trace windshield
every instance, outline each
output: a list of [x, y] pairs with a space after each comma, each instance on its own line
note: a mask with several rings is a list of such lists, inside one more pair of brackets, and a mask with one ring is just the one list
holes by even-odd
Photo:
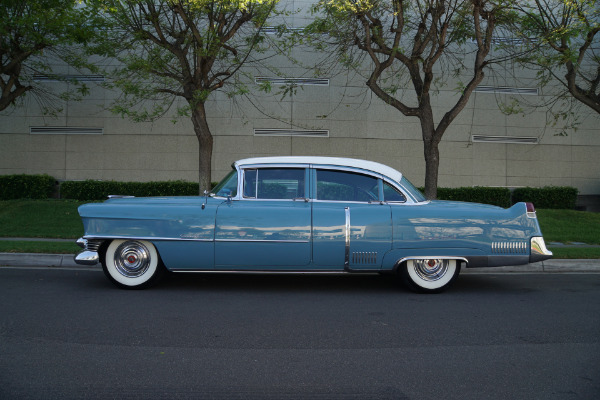
[[420, 202], [426, 201], [426, 199], [424, 195], [407, 179], [403, 176], [400, 183], [409, 193], [415, 200], [415, 201]]
[[238, 181], [237, 174], [237, 170], [234, 169], [218, 184], [212, 189], [210, 195], [213, 196], [225, 197], [229, 196], [234, 197], [237, 195], [237, 185]]

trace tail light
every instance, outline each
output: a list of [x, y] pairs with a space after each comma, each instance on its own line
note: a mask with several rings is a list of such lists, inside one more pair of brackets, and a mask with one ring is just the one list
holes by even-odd
[[535, 209], [534, 204], [530, 202], [526, 202], [526, 208], [527, 216], [531, 218], [536, 218], [536, 213]]

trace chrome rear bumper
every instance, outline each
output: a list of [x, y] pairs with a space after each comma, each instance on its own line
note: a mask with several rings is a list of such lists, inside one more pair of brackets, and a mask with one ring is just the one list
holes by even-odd
[[535, 237], [531, 238], [530, 263], [542, 261], [549, 259], [553, 256], [553, 253], [547, 249], [544, 241], [543, 237]]

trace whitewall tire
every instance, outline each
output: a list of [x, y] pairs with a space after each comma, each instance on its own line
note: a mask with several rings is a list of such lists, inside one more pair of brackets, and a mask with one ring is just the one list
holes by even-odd
[[102, 264], [105, 275], [117, 286], [121, 288], [132, 289], [139, 289], [147, 287], [155, 283], [162, 275], [164, 268], [161, 263], [158, 253], [154, 245], [150, 242], [142, 240], [113, 240], [107, 247]]
[[447, 259], [418, 259], [416, 260], [409, 260], [400, 266], [399, 272], [404, 283], [413, 291], [421, 293], [438, 293], [443, 291], [449, 287], [459, 275], [460, 269], [460, 264], [457, 260]]

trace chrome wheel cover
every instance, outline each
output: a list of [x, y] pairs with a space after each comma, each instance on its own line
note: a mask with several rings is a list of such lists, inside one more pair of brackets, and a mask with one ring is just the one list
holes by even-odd
[[118, 246], [115, 252], [114, 259], [114, 263], [115, 267], [120, 274], [128, 278], [135, 278], [144, 275], [147, 271], [151, 263], [151, 257], [150, 252], [146, 246], [142, 243], [137, 241], [127, 241]]
[[440, 279], [445, 276], [448, 270], [449, 260], [437, 259], [422, 259], [417, 260], [413, 260], [414, 271], [419, 277], [425, 281], [431, 282], [436, 281]]

